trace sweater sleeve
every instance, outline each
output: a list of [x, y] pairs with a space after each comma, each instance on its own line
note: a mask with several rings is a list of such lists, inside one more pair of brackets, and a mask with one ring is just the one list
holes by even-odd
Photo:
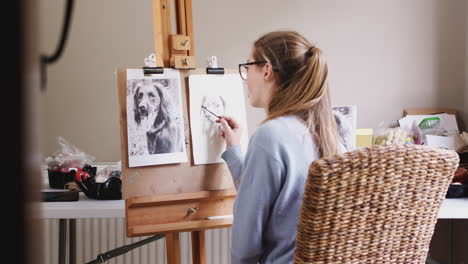
[[251, 144], [245, 158], [243, 170], [243, 178], [240, 183], [234, 209], [234, 221], [232, 229], [232, 237], [231, 260], [231, 264], [256, 264], [261, 258], [264, 251], [263, 242], [265, 230], [273, 206], [280, 191], [284, 170], [282, 164], [263, 148], [255, 144]]
[[236, 190], [238, 190], [239, 184], [241, 180], [240, 174], [241, 176], [242, 172], [244, 156], [240, 144], [229, 147], [222, 155], [222, 159], [226, 161], [227, 164], [231, 173]]

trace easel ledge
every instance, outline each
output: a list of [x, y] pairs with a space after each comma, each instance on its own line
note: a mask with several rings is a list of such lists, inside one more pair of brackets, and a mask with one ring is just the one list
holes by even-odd
[[[171, 232], [174, 230], [179, 230], [179, 232], [199, 231], [203, 231], [207, 229], [214, 229], [232, 227], [232, 218], [223, 218], [225, 219], [220, 219], [202, 220], [186, 222], [165, 224], [152, 225], [140, 226], [130, 228], [129, 232], [137, 234], [140, 236], [164, 234]], [[156, 233], [155, 230], [159, 230]]]
[[234, 188], [229, 190], [209, 191], [203, 191], [191, 193], [186, 193], [162, 195], [145, 197], [133, 197], [126, 200], [126, 210], [127, 236], [140, 236], [162, 234], [176, 231], [179, 232], [196, 231], [208, 229], [230, 227], [232, 224], [232, 217], [216, 219], [207, 219], [210, 217], [224, 215], [231, 215], [234, 202], [237, 193]]
[[227, 190], [211, 191], [203, 191], [191, 193], [171, 194], [155, 196], [145, 197], [132, 197], [126, 200], [126, 208], [135, 208], [149, 206], [158, 206], [166, 204], [171, 203], [186, 201], [197, 201], [208, 200], [232, 197], [236, 196], [236, 191], [232, 189]]

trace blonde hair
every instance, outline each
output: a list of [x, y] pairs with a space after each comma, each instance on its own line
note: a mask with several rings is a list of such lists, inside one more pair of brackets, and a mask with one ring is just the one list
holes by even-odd
[[268, 61], [274, 66], [277, 86], [266, 107], [267, 117], [263, 122], [285, 115], [296, 115], [302, 119], [309, 129], [322, 157], [338, 154], [339, 150], [339, 145], [337, 127], [332, 110], [329, 96], [328, 81], [328, 67], [322, 51], [308, 42], [305, 38], [295, 31], [276, 31], [265, 34], [254, 43], [254, 61]]

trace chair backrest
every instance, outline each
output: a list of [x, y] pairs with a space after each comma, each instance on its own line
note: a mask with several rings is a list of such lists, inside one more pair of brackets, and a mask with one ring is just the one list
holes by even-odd
[[296, 237], [295, 263], [386, 263], [407, 263], [416, 264], [425, 262], [440, 206], [445, 196], [459, 162], [459, 158], [456, 152], [417, 145], [387, 145], [369, 147], [339, 155], [320, 159], [311, 164], [305, 188]]

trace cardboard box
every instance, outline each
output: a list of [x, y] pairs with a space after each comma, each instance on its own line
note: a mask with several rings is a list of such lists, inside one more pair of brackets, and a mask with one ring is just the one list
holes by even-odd
[[408, 108], [403, 110], [403, 116], [410, 115], [429, 115], [445, 113], [453, 115], [455, 115], [456, 118], [459, 131], [465, 131], [463, 122], [462, 121], [458, 115], [458, 111], [454, 109], [446, 108]]
[[403, 116], [410, 115], [428, 115], [444, 113], [455, 115], [457, 115], [457, 110], [452, 109], [438, 108], [406, 108], [408, 109], [404, 109]]
[[[454, 109], [442, 108], [407, 108], [409, 109], [404, 109], [403, 114], [404, 116], [409, 115], [429, 115], [445, 113], [447, 114], [454, 115], [455, 117], [459, 132], [464, 130], [464, 125], [461, 119], [458, 114], [458, 111]], [[462, 146], [466, 144], [462, 136], [458, 135], [449, 137], [435, 136], [430, 136], [429, 140], [428, 145], [447, 149], [451, 149], [455, 150]]]
[[373, 129], [356, 129], [356, 146], [357, 148], [368, 147], [372, 146], [373, 142]]

